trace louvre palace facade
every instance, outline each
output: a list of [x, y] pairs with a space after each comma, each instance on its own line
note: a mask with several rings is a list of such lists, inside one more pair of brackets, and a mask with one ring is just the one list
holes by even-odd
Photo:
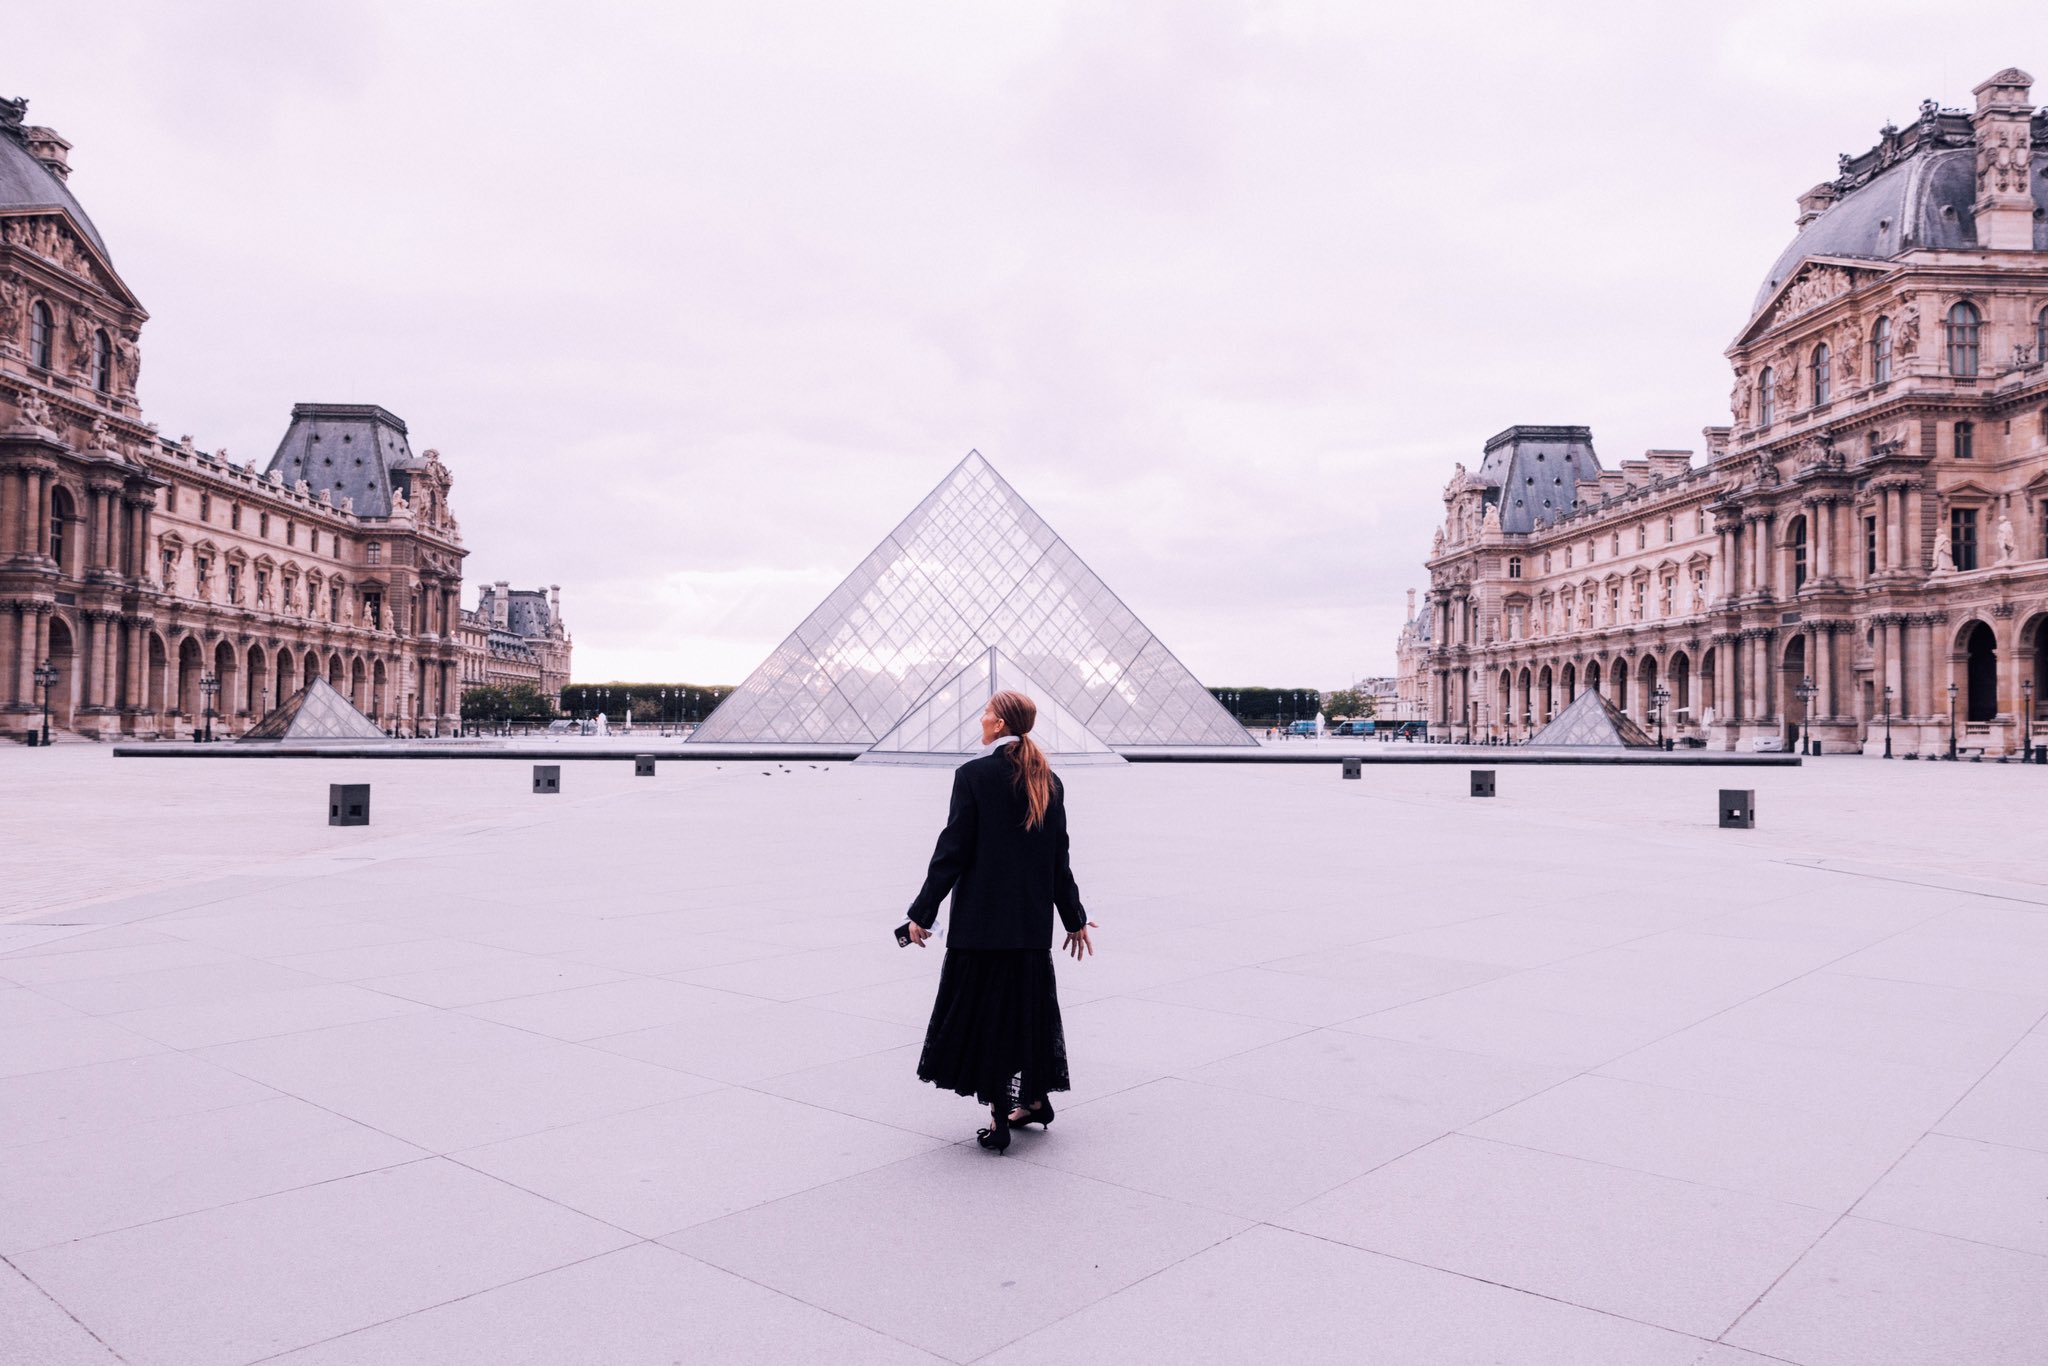
[[1882, 129], [1878, 142], [1798, 199], [1797, 235], [1769, 270], [1731, 347], [1731, 424], [1706, 428], [1703, 454], [1659, 450], [1603, 468], [1586, 427], [1516, 426], [1486, 442], [1476, 469], [1459, 465], [1444, 492], [1446, 515], [1429, 556], [1429, 613], [1400, 651], [1413, 696], [1427, 697], [1433, 735], [1450, 740], [1522, 740], [1585, 689], [1596, 689], [1648, 728], [1724, 750], [1810, 737], [1829, 750], [1892, 744], [1898, 753], [1948, 753], [1952, 721], [1960, 750], [2016, 754], [2048, 692], [2048, 116], [2030, 105], [2031, 76], [2009, 68], [1977, 86], [1971, 111], [1925, 103], [1911, 127]]
[[241, 733], [307, 680], [324, 677], [388, 732], [450, 733], [459, 715], [458, 631], [464, 546], [449, 500], [451, 475], [432, 450], [414, 455], [404, 422], [375, 405], [297, 404], [276, 453], [264, 469], [159, 436], [135, 401], [145, 310], [116, 272], [107, 246], [69, 189], [68, 142], [25, 121], [25, 101], [0, 101], [0, 733], [20, 735], [39, 724], [46, 694], [53, 729], [97, 736], [191, 735], [210, 705], [216, 735]]

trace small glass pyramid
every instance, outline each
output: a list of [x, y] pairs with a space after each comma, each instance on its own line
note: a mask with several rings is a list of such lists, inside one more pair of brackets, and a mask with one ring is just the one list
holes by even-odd
[[390, 738], [324, 679], [318, 677], [289, 697], [238, 740], [243, 741], [304, 741], [383, 740]]
[[1655, 743], [1635, 721], [1617, 709], [1597, 691], [1590, 689], [1582, 692], [1526, 743], [1532, 746], [1556, 746], [1634, 748], [1655, 748]]
[[960, 762], [981, 750], [980, 718], [991, 696], [1005, 689], [1023, 693], [1037, 703], [1037, 715], [1030, 736], [1043, 750], [1065, 763], [1086, 762], [1122, 763], [1123, 759], [1072, 717], [1040, 686], [994, 647], [980, 654], [911, 711], [862, 755], [860, 762]]
[[1251, 746], [1251, 737], [980, 455], [972, 451], [700, 727], [692, 739], [711, 742], [873, 745], [991, 649], [1040, 686], [1029, 694], [1045, 714], [1054, 708], [1105, 746]]

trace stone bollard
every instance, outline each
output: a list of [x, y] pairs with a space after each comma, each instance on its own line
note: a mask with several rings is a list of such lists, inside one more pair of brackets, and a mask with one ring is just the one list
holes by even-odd
[[1342, 778], [1347, 779], [1359, 779], [1362, 775], [1362, 759], [1354, 757], [1347, 757], [1342, 760]]
[[1755, 795], [1753, 790], [1722, 789], [1719, 793], [1719, 828], [1749, 829], [1755, 826]]
[[533, 793], [538, 794], [557, 794], [560, 790], [560, 765], [535, 765], [533, 769]]
[[651, 777], [656, 775], [655, 760], [654, 755], [634, 755], [635, 776], [642, 777]]
[[370, 784], [330, 784], [329, 826], [363, 826], [369, 824]]
[[1494, 770], [1475, 770], [1470, 773], [1470, 796], [1490, 798], [1495, 797], [1496, 774]]

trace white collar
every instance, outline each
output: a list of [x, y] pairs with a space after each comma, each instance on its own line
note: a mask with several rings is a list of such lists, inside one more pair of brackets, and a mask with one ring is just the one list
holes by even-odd
[[998, 738], [989, 745], [988, 752], [992, 753], [1006, 745], [1016, 743], [1021, 737], [1014, 735], [1005, 735]]

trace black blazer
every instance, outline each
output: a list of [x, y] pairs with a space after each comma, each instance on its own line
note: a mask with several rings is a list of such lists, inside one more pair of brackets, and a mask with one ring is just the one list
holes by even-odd
[[956, 769], [947, 824], [939, 836], [926, 880], [910, 908], [909, 918], [929, 930], [948, 891], [952, 893], [948, 945], [960, 949], [1049, 949], [1054, 908], [1068, 932], [1080, 930], [1087, 920], [1069, 861], [1069, 844], [1062, 783], [1056, 774], [1043, 822], [1034, 830], [1025, 829], [1026, 803], [1005, 745]]

